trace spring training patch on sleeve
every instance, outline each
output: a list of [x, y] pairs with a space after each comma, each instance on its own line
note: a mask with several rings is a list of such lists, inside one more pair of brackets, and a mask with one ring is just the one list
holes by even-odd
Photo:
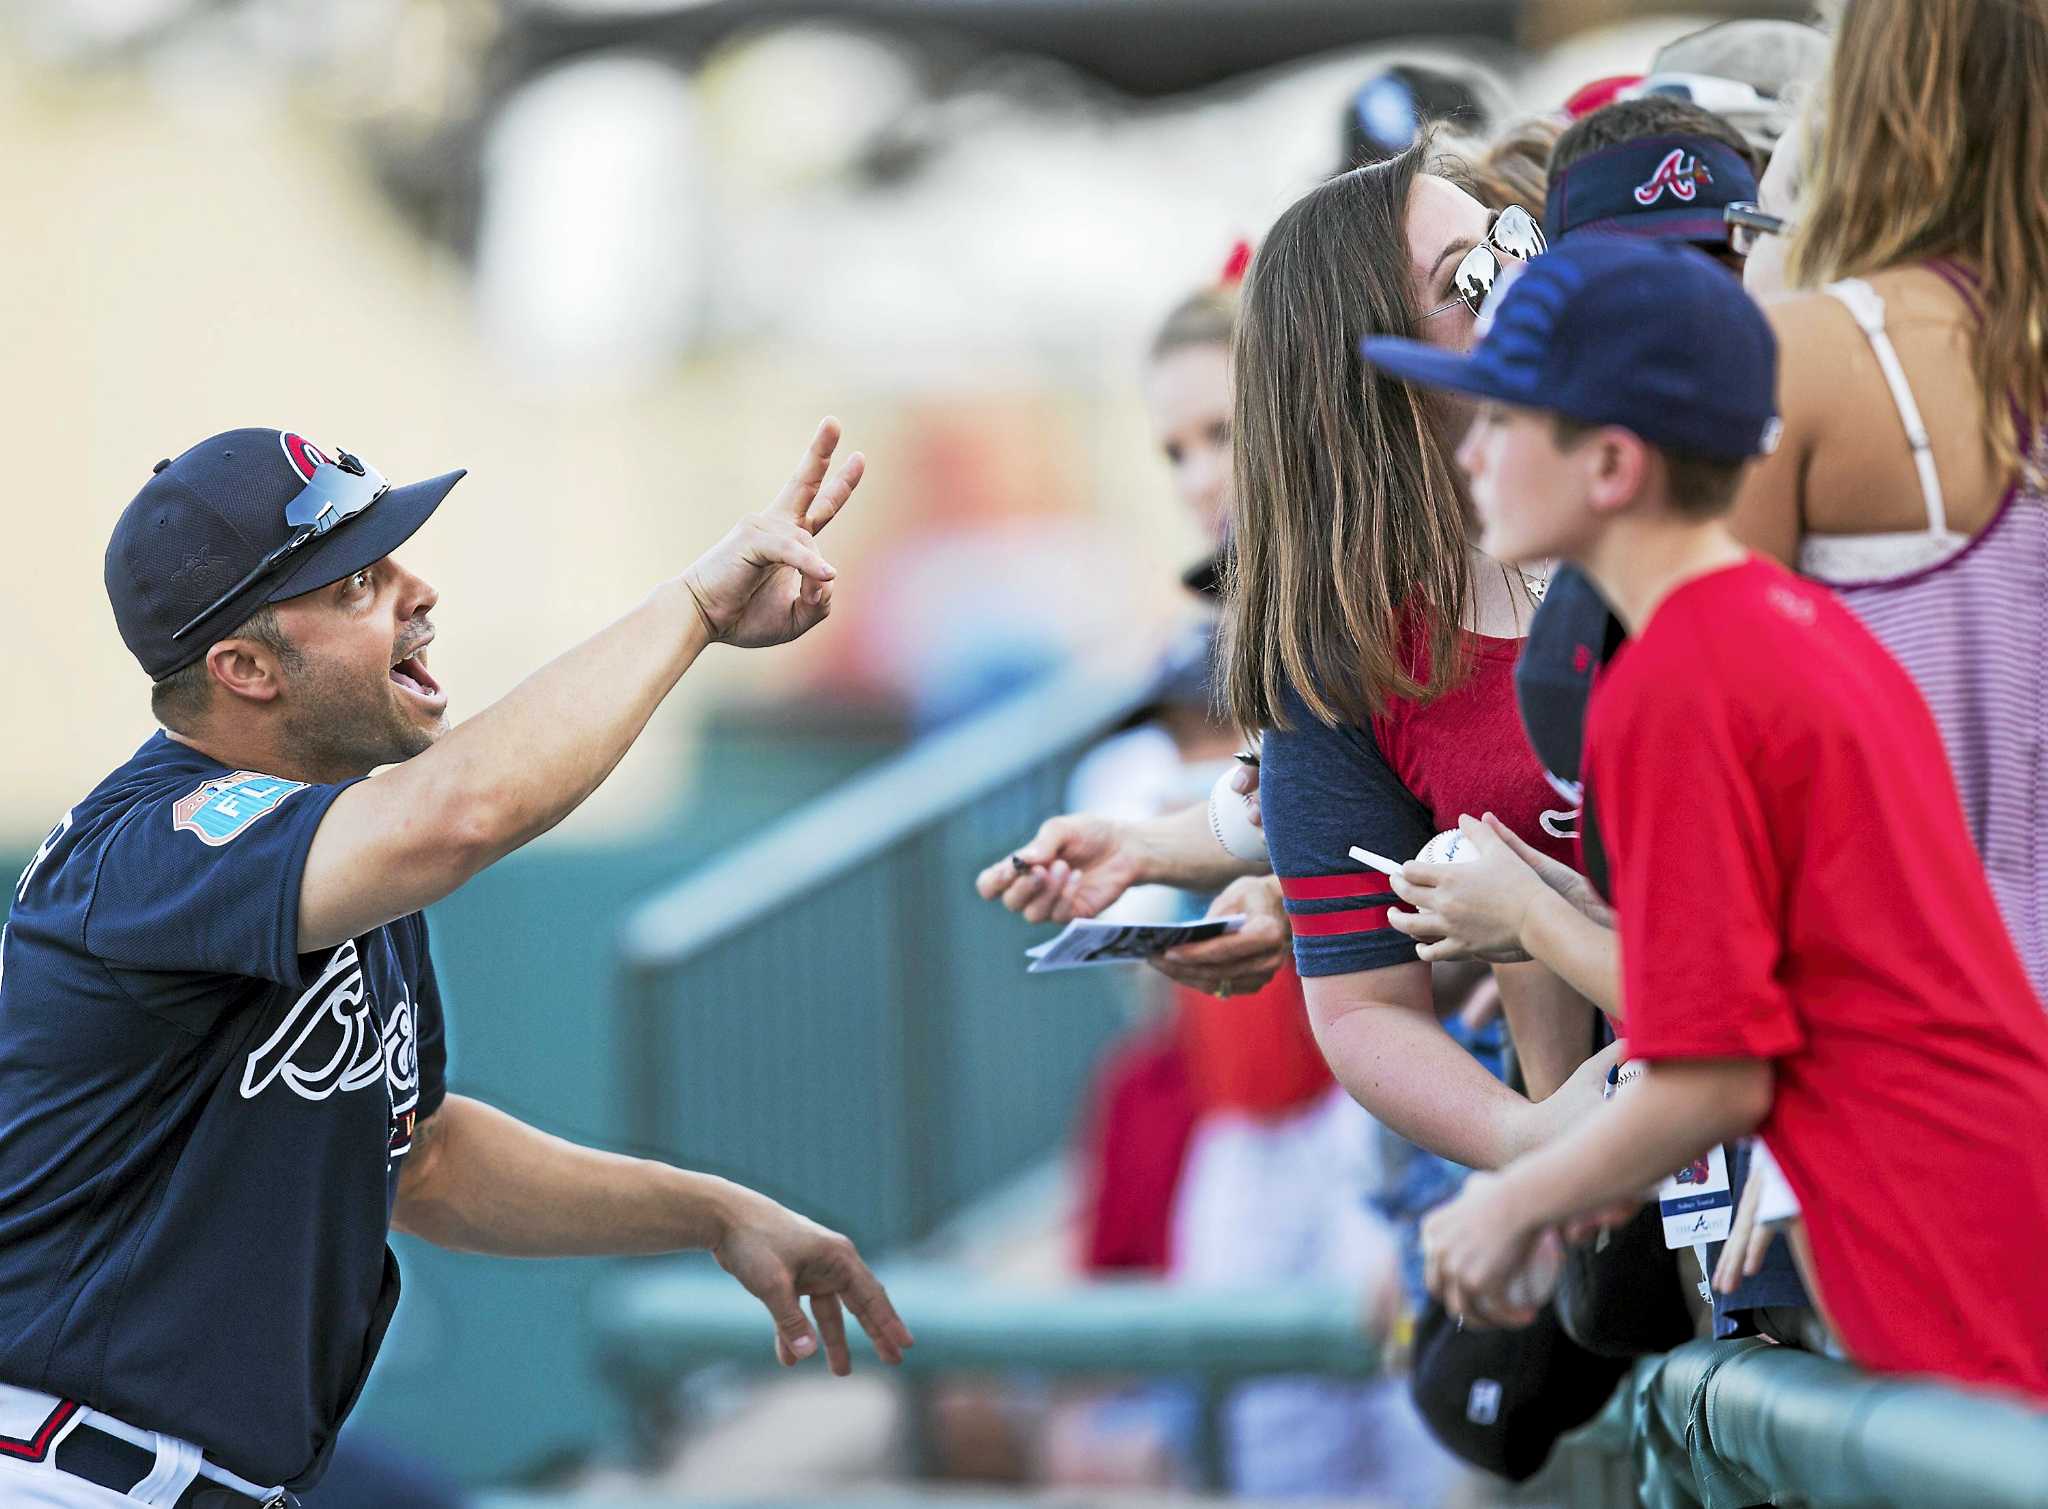
[[249, 771], [238, 771], [211, 779], [172, 806], [173, 829], [191, 833], [207, 846], [220, 847], [233, 840], [307, 784]]

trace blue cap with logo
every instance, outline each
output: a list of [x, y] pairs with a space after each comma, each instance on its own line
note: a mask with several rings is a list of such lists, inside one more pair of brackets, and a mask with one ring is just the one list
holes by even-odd
[[263, 607], [326, 586], [377, 562], [405, 543], [466, 473], [460, 470], [396, 488], [348, 452], [328, 454], [296, 433], [249, 427], [217, 434], [158, 466], [115, 524], [105, 556], [104, 582], [123, 642], [154, 681], [204, 657], [210, 645]]
[[1585, 155], [1551, 176], [1543, 226], [1553, 246], [1582, 231], [1681, 240], [1717, 247], [1728, 246], [1728, 229], [1723, 212], [1730, 203], [1755, 203], [1758, 191], [1755, 174], [1742, 154], [1710, 137], [1676, 134], [1634, 140]]
[[1776, 341], [1761, 310], [1727, 269], [1684, 243], [1593, 236], [1558, 246], [1525, 265], [1487, 312], [1479, 345], [1468, 355], [1404, 337], [1367, 337], [1360, 346], [1364, 358], [1398, 379], [1553, 413], [1586, 423], [1624, 427], [1654, 445], [1700, 458], [1740, 460], [1771, 450], [1779, 428], [1775, 405]]

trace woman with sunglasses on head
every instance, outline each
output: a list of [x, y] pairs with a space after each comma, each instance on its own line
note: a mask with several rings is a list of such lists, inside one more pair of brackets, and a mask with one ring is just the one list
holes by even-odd
[[1384, 877], [1349, 855], [1353, 846], [1405, 860], [1467, 812], [1497, 811], [1563, 860], [1574, 814], [1548, 786], [1516, 720], [1511, 668], [1543, 583], [1478, 554], [1469, 541], [1470, 512], [1451, 456], [1467, 415], [1365, 366], [1357, 345], [1368, 334], [1411, 331], [1449, 348], [1469, 348], [1486, 295], [1504, 271], [1543, 248], [1533, 216], [1517, 206], [1493, 214], [1448, 179], [1428, 171], [1429, 142], [1399, 156], [1331, 179], [1284, 212], [1258, 254], [1247, 283], [1235, 354], [1234, 561], [1227, 586], [1222, 676], [1231, 713], [1244, 727], [1264, 731], [1260, 790], [1264, 827], [1293, 927], [1296, 959], [1318, 1040], [1339, 1081], [1380, 1120], [1426, 1150], [1470, 1167], [1493, 1168], [1546, 1139], [1596, 1098], [1605, 1064], [1586, 1064], [1593, 1009], [1540, 966], [1519, 960], [1498, 965], [1503, 1007], [1530, 1096], [1502, 1083], [1495, 1044], [1460, 1045], [1439, 1021], [1415, 946], [1385, 920], [1395, 900]]
[[[2048, 693], [2038, 669], [2048, 654], [2048, 601], [2039, 590], [2048, 544], [2048, 130], [2048, 0], [1853, 0], [1840, 21], [1819, 130], [1790, 134], [1765, 181], [1766, 202], [1804, 157], [1807, 181], [1785, 245], [1784, 275], [1796, 292], [1768, 304], [1780, 351], [1781, 444], [1750, 473], [1730, 524], [1749, 544], [1832, 586], [1914, 676], [1940, 724], [1970, 828], [2036, 992], [2048, 1001], [2048, 874], [2038, 836], [2048, 824]], [[1778, 259], [1755, 256], [1747, 282], [1760, 297], [1777, 293]]]

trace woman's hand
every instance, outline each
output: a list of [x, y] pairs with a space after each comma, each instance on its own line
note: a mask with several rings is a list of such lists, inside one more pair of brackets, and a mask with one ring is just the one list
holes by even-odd
[[1475, 956], [1493, 962], [1522, 962], [1529, 957], [1521, 944], [1521, 928], [1530, 906], [1550, 888], [1540, 874], [1513, 849], [1495, 828], [1468, 815], [1460, 819], [1460, 831], [1474, 850], [1474, 859], [1445, 864], [1409, 861], [1389, 883], [1412, 911], [1390, 910], [1388, 924], [1422, 944], [1417, 955], [1426, 962]]
[[1198, 943], [1180, 945], [1153, 956], [1148, 963], [1178, 983], [1217, 997], [1251, 994], [1263, 988], [1290, 957], [1292, 934], [1278, 882], [1268, 875], [1238, 879], [1220, 893], [1206, 914], [1211, 917], [1245, 914], [1246, 922], [1240, 930]]

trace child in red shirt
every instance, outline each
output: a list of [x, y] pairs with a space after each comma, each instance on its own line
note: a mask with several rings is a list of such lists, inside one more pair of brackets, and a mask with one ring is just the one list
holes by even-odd
[[1638, 1201], [1653, 1182], [1721, 1141], [1760, 1131], [1800, 1198], [1820, 1297], [1850, 1355], [1873, 1368], [2003, 1386], [2048, 1400], [2048, 1298], [2035, 1273], [2048, 1240], [2048, 1030], [1970, 840], [1937, 729], [1914, 683], [1861, 624], [1828, 594], [1743, 551], [1719, 524], [1745, 460], [1770, 442], [1776, 347], [1761, 314], [1723, 270], [1688, 249], [1606, 240], [1558, 249], [1529, 266], [1469, 359], [1410, 343], [1370, 340], [1366, 354], [1394, 374], [1488, 400], [1462, 450], [1490, 553], [1511, 561], [1559, 554], [1583, 565], [1632, 632], [1596, 688], [1587, 724], [1586, 799], [1602, 837], [1619, 928], [1629, 1052], [1648, 1072], [1564, 1138], [1492, 1175], [1479, 1175], [1424, 1224], [1430, 1283], [1455, 1314], [1513, 1325], [1530, 1316], [1504, 1293], [1543, 1232]]

